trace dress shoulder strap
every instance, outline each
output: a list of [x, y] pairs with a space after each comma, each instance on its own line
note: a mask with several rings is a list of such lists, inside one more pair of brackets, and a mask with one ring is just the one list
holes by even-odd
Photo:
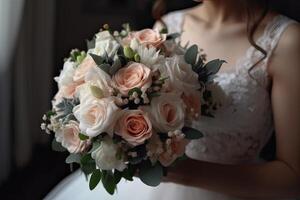
[[283, 15], [278, 15], [273, 18], [266, 27], [264, 33], [264, 34], [261, 39], [261, 40], [257, 42], [267, 51], [267, 60], [270, 58], [280, 39], [282, 35], [287, 28], [290, 24], [297, 23], [296, 21], [289, 18]]

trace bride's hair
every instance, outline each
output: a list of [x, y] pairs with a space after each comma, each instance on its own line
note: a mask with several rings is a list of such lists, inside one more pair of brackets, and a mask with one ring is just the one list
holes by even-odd
[[[250, 43], [252, 46], [263, 54], [263, 57], [259, 60], [250, 68], [249, 73], [253, 68], [267, 57], [267, 52], [260, 46], [256, 43], [254, 39], [254, 35], [257, 29], [264, 18], [267, 14], [269, 10], [269, 0], [244, 0], [245, 6], [247, 10], [247, 33], [248, 39]], [[154, 18], [165, 26], [167, 26], [166, 25], [162, 19], [162, 16], [165, 14], [166, 10], [166, 0], [156, 0], [153, 7], [152, 13]], [[258, 15], [257, 16], [255, 10], [257, 5], [263, 7], [263, 8], [260, 14]]]

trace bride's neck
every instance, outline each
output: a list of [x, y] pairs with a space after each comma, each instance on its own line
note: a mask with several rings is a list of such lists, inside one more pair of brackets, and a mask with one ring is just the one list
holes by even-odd
[[231, 22], [236, 22], [245, 20], [246, 6], [243, 0], [203, 0], [203, 4], [198, 8], [201, 9], [201, 12], [198, 12], [204, 20], [208, 21], [211, 23], [217, 24]]

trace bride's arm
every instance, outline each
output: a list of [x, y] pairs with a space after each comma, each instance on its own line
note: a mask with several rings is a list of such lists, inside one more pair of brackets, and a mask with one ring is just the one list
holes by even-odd
[[167, 181], [170, 181], [192, 186], [204, 188], [215, 191], [246, 198], [257, 198], [270, 199], [300, 197], [300, 55], [300, 30], [299, 25], [291, 25], [283, 35], [272, 57], [269, 72], [271, 74], [273, 82], [272, 89], [272, 101], [276, 133], [277, 151], [277, 160], [263, 164], [251, 165], [224, 165], [208, 163], [192, 160], [181, 163], [169, 173]]

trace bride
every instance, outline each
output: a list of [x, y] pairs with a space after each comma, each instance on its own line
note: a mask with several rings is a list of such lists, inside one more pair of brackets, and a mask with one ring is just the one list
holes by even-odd
[[[229, 98], [228, 103], [219, 110], [213, 120], [203, 117], [192, 125], [203, 132], [205, 137], [188, 145], [186, 152], [189, 159], [172, 168], [164, 182], [155, 188], [146, 186], [137, 179], [130, 183], [120, 182], [116, 195], [110, 196], [102, 187], [100, 183], [94, 191], [89, 191], [84, 175], [78, 171], [61, 182], [45, 199], [64, 200], [68, 199], [77, 200], [93, 199], [112, 200], [193, 200], [197, 199], [210, 200], [259, 199], [292, 199], [300, 196], [300, 77], [300, 27], [298, 23], [286, 17], [268, 10], [268, 0], [203, 0], [201, 4], [191, 9], [172, 12], [160, 18], [163, 8], [164, 0], [157, 0], [155, 8], [155, 16], [167, 25], [169, 32], [182, 32], [182, 43], [198, 44], [201, 48], [205, 49], [208, 59], [219, 58], [226, 60], [227, 64], [222, 67], [216, 80]], [[259, 154], [275, 130], [276, 136], [276, 160], [268, 162], [259, 159]], [[158, 22], [156, 26], [163, 25]]]

